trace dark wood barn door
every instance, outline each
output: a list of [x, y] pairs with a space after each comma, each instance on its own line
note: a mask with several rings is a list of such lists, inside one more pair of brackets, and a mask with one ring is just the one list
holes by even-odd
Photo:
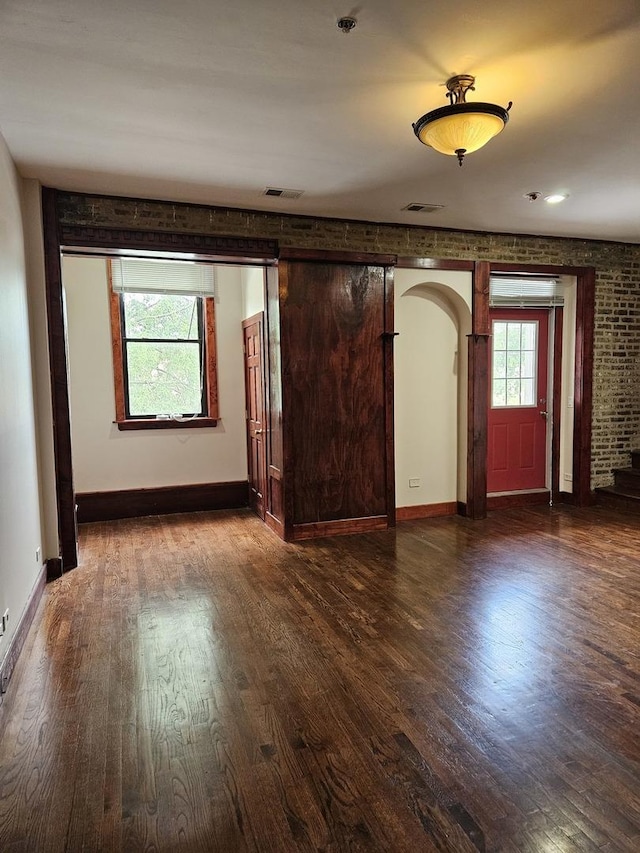
[[293, 538], [336, 532], [387, 527], [394, 519], [392, 396], [392, 293], [387, 269], [381, 265], [290, 261], [280, 267], [281, 293], [283, 384], [285, 399], [285, 419], [288, 514], [293, 523]]

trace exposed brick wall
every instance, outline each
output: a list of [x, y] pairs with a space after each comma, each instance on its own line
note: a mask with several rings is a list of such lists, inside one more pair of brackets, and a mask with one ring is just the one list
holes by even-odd
[[592, 482], [594, 487], [612, 483], [612, 468], [629, 466], [629, 451], [640, 444], [640, 247], [621, 247], [635, 250], [635, 259], [629, 254], [610, 259], [607, 269], [595, 259], [591, 263], [596, 266], [596, 314], [595, 318]]
[[384, 225], [192, 205], [62, 193], [58, 204], [62, 223], [192, 233], [271, 238], [288, 247], [353, 250], [416, 256], [596, 267], [596, 298], [594, 371], [592, 487], [612, 483], [612, 469], [629, 465], [629, 451], [640, 443], [640, 245], [562, 238], [504, 235], [479, 232], [460, 232], [399, 225]]

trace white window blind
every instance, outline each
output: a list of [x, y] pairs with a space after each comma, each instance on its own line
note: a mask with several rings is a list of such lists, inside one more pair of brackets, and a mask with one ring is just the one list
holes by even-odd
[[188, 295], [204, 297], [216, 297], [216, 269], [214, 265], [194, 262], [174, 261], [161, 261], [141, 259], [117, 258], [111, 260], [112, 280], [112, 287], [115, 293], [133, 292], [138, 293], [155, 293], [171, 295]]
[[555, 278], [547, 277], [513, 277], [492, 276], [490, 280], [490, 306], [495, 307], [499, 306], [508, 307], [547, 307], [562, 306], [564, 302], [564, 288], [562, 282]]

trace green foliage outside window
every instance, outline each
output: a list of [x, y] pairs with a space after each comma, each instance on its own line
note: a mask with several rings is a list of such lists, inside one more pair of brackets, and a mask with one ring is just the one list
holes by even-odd
[[123, 295], [124, 341], [126, 353], [129, 417], [154, 416], [161, 414], [202, 414], [202, 319], [201, 300], [197, 297], [147, 293], [127, 293]]

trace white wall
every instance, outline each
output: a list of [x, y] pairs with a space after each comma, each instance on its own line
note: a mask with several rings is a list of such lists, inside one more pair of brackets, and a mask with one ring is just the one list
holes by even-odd
[[[395, 427], [396, 505], [401, 507], [466, 500], [466, 376], [467, 354], [466, 336], [470, 331], [470, 309], [472, 293], [471, 273], [454, 271], [399, 270], [395, 270], [395, 328], [400, 334], [395, 340], [394, 361], [395, 383]], [[409, 488], [409, 478], [421, 480], [418, 488]]]
[[43, 552], [45, 560], [59, 555], [58, 524], [51, 389], [45, 280], [44, 271], [44, 252], [42, 224], [41, 188], [38, 181], [22, 179], [24, 210], [23, 216], [26, 252], [33, 372], [36, 393], [35, 402], [41, 513], [43, 532]]
[[246, 267], [241, 269], [242, 293], [242, 319], [246, 319], [264, 311], [265, 271], [263, 267]]
[[21, 183], [4, 141], [0, 136], [0, 462], [0, 613], [10, 609], [8, 630], [0, 640], [0, 661], [4, 657], [41, 569], [42, 559], [36, 560], [36, 549], [41, 548], [41, 532], [33, 387], [21, 199]]
[[243, 354], [242, 349], [242, 292], [240, 268], [219, 266], [216, 312], [220, 420], [215, 428], [120, 431], [114, 423], [115, 409], [106, 260], [99, 258], [64, 257], [63, 262], [63, 279], [65, 292], [68, 334], [74, 483], [77, 492], [103, 491], [197, 483], [236, 481], [247, 479]]

